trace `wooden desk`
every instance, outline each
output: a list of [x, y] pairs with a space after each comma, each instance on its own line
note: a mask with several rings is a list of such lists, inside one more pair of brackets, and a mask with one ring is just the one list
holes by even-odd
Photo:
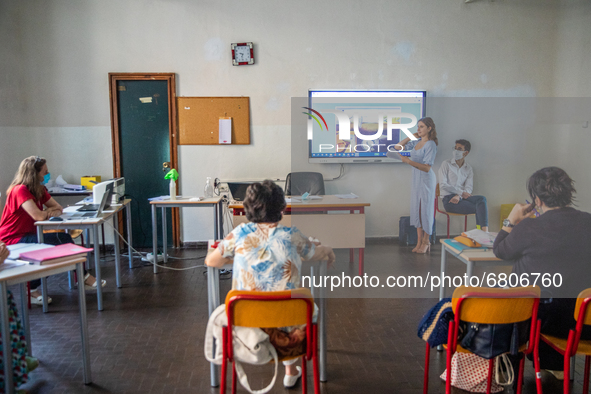
[[[36, 222], [38, 239], [38, 243], [43, 243], [44, 238], [43, 233], [43, 228], [60, 229], [93, 229], [93, 235], [94, 256], [95, 264], [95, 275], [97, 283], [97, 302], [99, 311], [103, 311], [103, 302], [101, 280], [100, 253], [99, 250], [99, 226], [109, 220], [113, 221], [113, 230], [115, 257], [116, 283], [117, 287], [121, 289], [120, 268], [120, 252], [117, 232], [119, 231], [119, 227], [118, 218], [116, 214], [123, 209], [126, 209], [128, 237], [128, 244], [132, 246], [131, 219], [131, 199], [126, 199], [120, 204], [114, 204], [107, 210], [105, 210], [100, 218], [80, 218], [79, 220], [49, 221], [50, 220]], [[43, 311], [48, 312], [46, 292], [46, 278], [42, 277], [43, 304]], [[73, 213], [80, 207], [72, 206], [64, 209], [64, 213]], [[133, 253], [130, 247], [129, 260], [129, 266], [132, 267]], [[77, 279], [83, 281], [84, 275]], [[89, 244], [89, 239], [87, 238], [87, 244]], [[85, 286], [77, 286], [83, 288]]]
[[207, 198], [200, 201], [191, 201], [191, 197], [179, 197], [175, 200], [166, 199], [150, 201], [152, 216], [152, 236], [154, 263], [154, 275], [157, 271], [157, 208], [161, 208], [163, 239], [163, 260], [165, 264], [168, 261], [167, 250], [167, 231], [166, 214], [165, 210], [168, 208], [203, 207], [213, 207], [214, 220], [213, 225], [214, 230], [213, 235], [213, 239], [218, 239], [223, 238], [223, 214], [221, 202], [222, 198], [217, 196], [212, 198]]
[[[2, 350], [4, 355], [12, 355], [11, 342], [5, 338], [10, 338], [9, 331], [9, 309], [7, 297], [7, 287], [16, 284], [20, 284], [20, 288], [22, 311], [21, 319], [24, 326], [29, 355], [32, 355], [29, 317], [28, 310], [26, 282], [48, 276], [70, 271], [75, 268], [79, 278], [83, 278], [83, 265], [86, 260], [86, 254], [73, 256], [68, 261], [47, 265], [25, 265], [0, 271], [0, 307], [2, 342]], [[86, 312], [86, 303], [84, 286], [78, 286], [81, 338], [82, 344], [83, 380], [86, 385], [92, 382], [91, 376], [87, 321]], [[9, 356], [4, 358], [4, 365], [5, 389], [7, 393], [14, 393], [12, 358]]]
[[[364, 209], [371, 204], [359, 198], [355, 199], [341, 199], [333, 195], [326, 195], [321, 199], [308, 200], [287, 203], [284, 218], [278, 223], [290, 227], [295, 226], [305, 235], [317, 238], [322, 244], [336, 248], [343, 248], [350, 249], [350, 262], [354, 261], [354, 249], [359, 249], [359, 276], [364, 274], [365, 222]], [[228, 206], [233, 209], [233, 226], [247, 222], [242, 203], [233, 203]]]
[[439, 297], [440, 301], [444, 296], [443, 278], [446, 267], [446, 253], [449, 253], [467, 265], [466, 274], [468, 278], [472, 277], [474, 265], [477, 263], [481, 265], [502, 266], [512, 265], [512, 263], [498, 258], [493, 253], [492, 248], [485, 251], [479, 251], [461, 250], [454, 247], [451, 239], [440, 239], [442, 246], [440, 273], [441, 283]]

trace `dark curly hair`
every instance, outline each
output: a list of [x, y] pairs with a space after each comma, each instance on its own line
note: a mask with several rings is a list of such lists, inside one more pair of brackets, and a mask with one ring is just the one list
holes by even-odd
[[247, 219], [251, 222], [256, 223], [262, 223], [267, 222], [272, 223], [279, 222], [282, 218], [282, 212], [286, 207], [284, 192], [280, 187], [270, 180], [266, 180], [261, 183], [254, 183], [249, 186], [246, 191], [246, 196], [243, 204]]
[[574, 196], [573, 196], [576, 191], [574, 187], [574, 182], [565, 171], [557, 167], [546, 167], [537, 171], [531, 176], [527, 182], [527, 190], [533, 200], [537, 197], [547, 206], [551, 208], [556, 207], [565, 207], [573, 204]]

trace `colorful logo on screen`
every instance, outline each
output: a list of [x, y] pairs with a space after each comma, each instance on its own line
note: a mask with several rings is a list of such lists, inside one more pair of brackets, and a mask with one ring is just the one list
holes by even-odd
[[[326, 131], [328, 131], [328, 126], [326, 121], [322, 115], [317, 111], [307, 107], [301, 107], [308, 110], [314, 113], [315, 114], [313, 114], [309, 112], [304, 112], [302, 113], [312, 118], [317, 122], [320, 127], [321, 130], [323, 130], [323, 127], [318, 118], [319, 116], [322, 121], [323, 121], [325, 128], [326, 126]], [[313, 115], [316, 114], [317, 116]]]

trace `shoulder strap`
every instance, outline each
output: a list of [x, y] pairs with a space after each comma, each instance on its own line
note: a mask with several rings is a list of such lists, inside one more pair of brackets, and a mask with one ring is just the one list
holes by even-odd
[[240, 362], [235, 359], [234, 361], [235, 365], [236, 372], [239, 380], [241, 384], [249, 393], [254, 394], [264, 394], [269, 392], [273, 387], [276, 381], [278, 373], [278, 356], [275, 348], [268, 342], [268, 348], [270, 353], [272, 354], [275, 366], [274, 375], [270, 384], [266, 387], [262, 389], [258, 390], [252, 390], [249, 385], [248, 378]]

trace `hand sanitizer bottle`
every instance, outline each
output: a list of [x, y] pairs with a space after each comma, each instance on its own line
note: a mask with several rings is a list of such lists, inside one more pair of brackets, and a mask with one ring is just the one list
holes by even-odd
[[207, 177], [206, 186], [205, 184], [204, 194], [205, 198], [212, 198], [213, 196], [213, 187], [211, 184], [211, 178], [209, 177]]
[[176, 184], [175, 180], [171, 178], [170, 180], [169, 187], [170, 200], [176, 200]]

